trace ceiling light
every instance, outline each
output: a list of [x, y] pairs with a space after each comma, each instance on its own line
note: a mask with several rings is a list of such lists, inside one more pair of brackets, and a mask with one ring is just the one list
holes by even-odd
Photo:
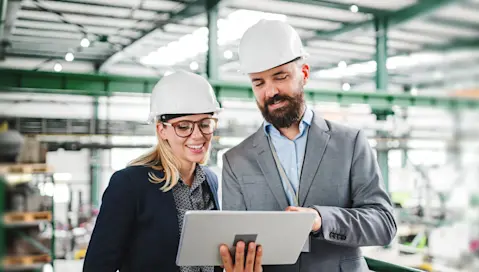
[[232, 59], [233, 55], [233, 52], [229, 50], [226, 50], [224, 53], [224, 58], [227, 59]]
[[55, 63], [54, 67], [53, 67], [55, 72], [59, 72], [62, 71], [62, 65], [59, 63]]
[[436, 79], [441, 79], [445, 76], [444, 75], [441, 71], [436, 71], [433, 76], [435, 80]]
[[349, 91], [351, 87], [349, 83], [345, 83], [342, 85], [342, 89], [345, 91]]
[[194, 71], [198, 70], [199, 66], [197, 62], [195, 61], [194, 61], [190, 63], [190, 69]]
[[350, 8], [351, 12], [356, 13], [360, 10], [359, 9], [357, 5], [351, 5]]
[[81, 41], [81, 43], [80, 43], [82, 47], [86, 47], [85, 48], [90, 46], [90, 42], [87, 38], [83, 38]]
[[418, 89], [415, 87], [413, 87], [410, 92], [411, 92], [411, 95], [416, 96], [418, 93]]
[[74, 56], [73, 53], [70, 52], [65, 55], [65, 60], [70, 62], [74, 60]]
[[341, 68], [346, 68], [347, 66], [346, 62], [345, 61], [341, 61], [338, 63], [338, 67]]

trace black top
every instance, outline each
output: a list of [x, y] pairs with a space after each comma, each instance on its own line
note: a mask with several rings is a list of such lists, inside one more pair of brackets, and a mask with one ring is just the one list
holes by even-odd
[[[177, 272], [176, 259], [180, 235], [174, 198], [171, 190], [165, 193], [160, 190], [161, 184], [154, 184], [148, 181], [148, 172], [154, 171], [156, 175], [161, 177], [164, 173], [141, 166], [132, 166], [116, 172], [112, 176], [109, 184], [103, 195], [101, 207], [89, 245], [84, 262], [83, 272], [115, 272], [119, 270], [123, 272], [151, 272], [167, 271]], [[208, 168], [203, 167], [209, 185], [210, 192], [215, 199], [215, 209], [217, 209], [217, 178]], [[222, 271], [218, 267], [216, 271]]]

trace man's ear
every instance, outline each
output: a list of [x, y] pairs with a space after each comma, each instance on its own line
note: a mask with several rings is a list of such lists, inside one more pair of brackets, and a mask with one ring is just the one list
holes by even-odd
[[303, 77], [303, 86], [306, 85], [309, 79], [310, 75], [310, 67], [307, 63], [303, 63], [305, 64], [302, 64], [301, 70]]
[[164, 126], [161, 122], [157, 122], [159, 123], [156, 123], [156, 129], [157, 133], [160, 138], [160, 139], [165, 140], [166, 140], [166, 133], [165, 124]]

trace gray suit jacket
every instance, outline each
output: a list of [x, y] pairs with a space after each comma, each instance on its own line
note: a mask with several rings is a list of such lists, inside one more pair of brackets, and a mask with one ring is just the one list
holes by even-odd
[[[382, 176], [371, 147], [362, 131], [346, 127], [323, 119], [316, 114], [310, 127], [300, 183], [299, 200], [301, 206], [315, 208], [322, 216], [322, 227], [318, 233], [311, 235], [311, 252], [302, 253], [297, 263], [290, 266], [264, 266], [264, 271], [337, 272], [356, 272], [369, 271], [359, 247], [388, 245], [396, 235], [396, 224], [393, 214], [390, 198], [384, 188]], [[257, 132], [223, 155], [222, 190], [222, 210], [267, 210], [278, 211], [285, 210], [288, 204], [282, 184], [266, 137], [261, 127]]]

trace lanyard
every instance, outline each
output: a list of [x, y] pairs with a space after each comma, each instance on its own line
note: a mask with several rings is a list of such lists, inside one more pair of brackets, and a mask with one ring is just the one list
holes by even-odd
[[283, 167], [282, 166], [276, 151], [269, 136], [267, 136], [268, 140], [268, 142], [270, 146], [277, 169], [279, 172], [283, 185], [286, 184], [289, 196], [292, 196], [293, 200], [292, 198], [293, 203], [290, 202], [292, 201], [288, 201], [290, 205], [299, 206], [299, 198], [298, 193], [299, 189], [298, 187], [298, 191], [295, 190]]

